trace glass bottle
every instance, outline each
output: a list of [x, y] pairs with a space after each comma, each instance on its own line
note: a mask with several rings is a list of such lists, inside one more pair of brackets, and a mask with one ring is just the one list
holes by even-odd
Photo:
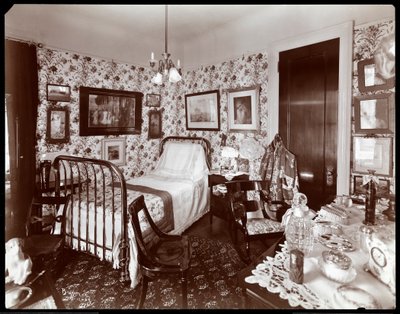
[[302, 251], [305, 257], [312, 251], [314, 243], [313, 228], [314, 224], [310, 217], [309, 213], [309, 209], [307, 205], [307, 197], [302, 193], [296, 193], [293, 198], [292, 205], [292, 213], [285, 228], [285, 234], [289, 252], [296, 249]]
[[375, 182], [372, 177], [375, 173], [375, 171], [373, 170], [368, 170], [370, 177], [367, 188], [365, 206], [365, 219], [364, 224], [367, 225], [374, 225], [375, 223], [375, 217], [376, 195], [376, 187]]

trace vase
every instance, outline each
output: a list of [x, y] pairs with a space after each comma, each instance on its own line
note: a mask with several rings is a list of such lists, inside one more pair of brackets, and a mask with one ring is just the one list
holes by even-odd
[[375, 172], [374, 170], [368, 170], [368, 171], [370, 175], [371, 176], [369, 181], [368, 181], [366, 197], [365, 206], [365, 219], [364, 224], [367, 225], [374, 225], [375, 223], [375, 217], [376, 195], [376, 185], [373, 176]]

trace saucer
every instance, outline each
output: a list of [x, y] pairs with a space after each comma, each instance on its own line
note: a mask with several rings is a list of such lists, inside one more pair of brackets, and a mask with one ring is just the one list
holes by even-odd
[[5, 297], [5, 301], [6, 307], [12, 309], [17, 307], [29, 299], [32, 295], [32, 290], [30, 287], [22, 286], [18, 286], [6, 291]]

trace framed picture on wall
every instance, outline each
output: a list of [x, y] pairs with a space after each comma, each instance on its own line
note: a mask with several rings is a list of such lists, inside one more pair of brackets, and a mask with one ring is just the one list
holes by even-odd
[[394, 109], [394, 97], [393, 93], [384, 93], [382, 94], [360, 96], [354, 97], [355, 119], [355, 132], [365, 134], [391, 134], [394, 130], [394, 118], [395, 114]]
[[259, 86], [247, 88], [232, 90], [228, 92], [228, 131], [257, 131], [259, 127], [259, 115], [258, 111], [259, 95]]
[[143, 93], [119, 90], [114, 90], [86, 87], [80, 86], [80, 124], [79, 135], [83, 136], [100, 135], [141, 134], [142, 112], [142, 103]]
[[161, 101], [161, 95], [159, 94], [147, 94], [146, 97], [146, 105], [150, 107], [160, 107]]
[[125, 153], [125, 138], [115, 138], [111, 139], [103, 139], [102, 142], [102, 153], [101, 155], [103, 160], [109, 161], [113, 163], [118, 166], [121, 166], [125, 165], [126, 156]]
[[[383, 179], [379, 178], [379, 184], [376, 186], [377, 190], [376, 196], [379, 197], [388, 197], [390, 193], [390, 181], [386, 179]], [[359, 194], [363, 194], [365, 195], [367, 191], [367, 186], [363, 184], [363, 176], [354, 175], [354, 194], [359, 195]]]
[[64, 85], [51, 84], [47, 84], [47, 100], [52, 101], [67, 102], [71, 101], [70, 100], [71, 95], [70, 86]]
[[161, 138], [162, 136], [162, 126], [161, 111], [157, 110], [151, 110], [148, 112], [149, 120], [148, 139], [154, 139]]
[[375, 170], [375, 175], [382, 176], [392, 176], [393, 169], [392, 168], [392, 138], [386, 137], [363, 137], [353, 136], [353, 171], [367, 174], [369, 170]]
[[62, 108], [50, 107], [47, 112], [47, 123], [46, 142], [53, 144], [64, 143], [68, 143], [70, 134], [69, 133], [69, 110], [66, 108]]
[[220, 130], [220, 98], [218, 89], [217, 90], [209, 91], [190, 94], [185, 95], [186, 126], [187, 130]]
[[385, 79], [378, 74], [374, 58], [362, 60], [357, 63], [358, 77], [358, 86], [360, 92], [367, 92], [381, 90], [390, 89], [394, 87], [395, 83], [395, 78]]

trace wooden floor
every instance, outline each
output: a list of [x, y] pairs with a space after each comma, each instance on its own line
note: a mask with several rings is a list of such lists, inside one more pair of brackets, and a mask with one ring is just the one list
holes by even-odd
[[[194, 235], [220, 241], [233, 243], [233, 240], [229, 233], [228, 223], [224, 220], [219, 218], [220, 217], [213, 216], [212, 224], [210, 224], [210, 213], [208, 213], [197, 221], [182, 234], [185, 235]], [[281, 241], [282, 236], [281, 235], [274, 237], [267, 237], [261, 240], [252, 241], [251, 247], [257, 247], [256, 251], [261, 252], [265, 251], [272, 246], [276, 246], [278, 241]], [[242, 236], [238, 235], [239, 242], [243, 241]]]
[[229, 234], [228, 224], [226, 221], [215, 216], [213, 216], [212, 224], [210, 224], [210, 213], [208, 213], [197, 221], [182, 234], [187, 235], [194, 235], [207, 238], [214, 240], [218, 240], [226, 242], [232, 242], [231, 238]]

